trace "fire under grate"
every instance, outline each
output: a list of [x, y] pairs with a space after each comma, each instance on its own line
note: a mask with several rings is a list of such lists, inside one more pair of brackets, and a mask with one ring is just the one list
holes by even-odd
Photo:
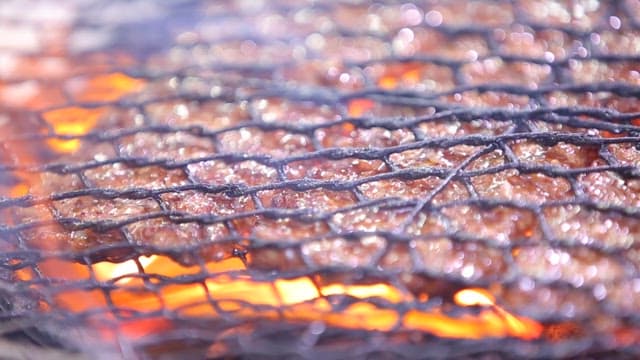
[[53, 1], [11, 1], [0, 3], [0, 214], [0, 334], [0, 346], [12, 358], [90, 356], [137, 358], [217, 357], [298, 358], [486, 358], [596, 356], [632, 358], [639, 353], [640, 252], [640, 4], [635, 1], [424, 1], [420, 2], [176, 1], [171, 2], [78, 0], [57, 4]]

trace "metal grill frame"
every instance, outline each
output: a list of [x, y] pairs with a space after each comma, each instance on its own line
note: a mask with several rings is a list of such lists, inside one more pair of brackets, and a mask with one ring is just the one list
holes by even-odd
[[[426, 198], [404, 201], [393, 199], [363, 200], [353, 207], [324, 213], [256, 207], [254, 212], [226, 216], [192, 215], [164, 210], [118, 221], [81, 222], [76, 219], [58, 218], [52, 222], [42, 221], [14, 224], [4, 223], [0, 229], [0, 262], [2, 290], [11, 305], [0, 313], [3, 319], [23, 324], [25, 329], [35, 325], [38, 333], [54, 333], [56, 327], [81, 325], [93, 313], [75, 314], [55, 310], [54, 294], [65, 289], [100, 289], [107, 298], [116, 285], [98, 281], [94, 276], [80, 284], [44, 276], [38, 269], [38, 263], [49, 258], [62, 259], [90, 264], [119, 248], [129, 258], [152, 253], [168, 254], [177, 257], [186, 253], [194, 254], [203, 271], [180, 281], [196, 283], [219, 276], [208, 272], [197, 252], [212, 244], [203, 243], [186, 247], [168, 249], [129, 243], [99, 246], [83, 252], [45, 251], [32, 247], [24, 238], [23, 232], [31, 228], [61, 223], [68, 230], [90, 229], [98, 233], [123, 228], [131, 223], [154, 218], [170, 219], [174, 223], [224, 224], [242, 217], [260, 215], [270, 218], [292, 218], [303, 222], [326, 221], [337, 213], [361, 208], [410, 209], [412, 217], [425, 210], [437, 211], [446, 206], [472, 205], [483, 207], [505, 206], [534, 212], [542, 229], [545, 243], [561, 247], [574, 245], [553, 237], [541, 213], [543, 207], [570, 204], [593, 210], [614, 213], [640, 220], [640, 209], [595, 203], [584, 197], [565, 202], [550, 202], [540, 206], [515, 202], [475, 198], [442, 205], [432, 205], [433, 197], [451, 181], [460, 181], [469, 186], [469, 178], [509, 169], [568, 179], [576, 190], [575, 177], [585, 173], [611, 171], [625, 178], [640, 178], [640, 167], [617, 163], [605, 146], [609, 144], [640, 144], [640, 126], [631, 123], [640, 113], [624, 113], [608, 108], [550, 108], [543, 98], [550, 93], [560, 91], [573, 94], [604, 92], [626, 98], [640, 99], [639, 86], [619, 82], [576, 84], [567, 79], [566, 71], [571, 60], [595, 60], [605, 64], [639, 63], [640, 55], [599, 54], [592, 48], [586, 58], [575, 55], [555, 61], [502, 54], [491, 35], [491, 28], [471, 24], [461, 28], [442, 26], [433, 29], [451, 38], [468, 32], [483, 36], [490, 50], [488, 57], [498, 56], [504, 63], [523, 62], [550, 66], [555, 82], [534, 88], [496, 84], [468, 85], [461, 83], [460, 68], [470, 62], [442, 58], [435, 55], [405, 57], [395, 56], [344, 65], [361, 70], [368, 65], [407, 62], [441, 65], [450, 68], [458, 82], [453, 90], [436, 93], [385, 90], [371, 86], [353, 92], [338, 92], [328, 88], [304, 87], [260, 76], [290, 65], [286, 63], [253, 68], [213, 62], [204, 68], [190, 66], [166, 73], [152, 71], [142, 66], [127, 68], [109, 68], [152, 83], [175, 75], [179, 80], [206, 71], [238, 73], [248, 78], [239, 80], [219, 78], [228, 89], [214, 96], [180, 90], [166, 98], [146, 100], [127, 98], [115, 102], [79, 103], [72, 101], [66, 104], [91, 108], [106, 105], [121, 109], [140, 108], [159, 100], [207, 101], [216, 100], [237, 102], [273, 96], [293, 101], [305, 101], [336, 106], [343, 111], [341, 120], [306, 125], [264, 122], [257, 115], [247, 120], [251, 127], [267, 132], [281, 130], [315, 139], [315, 130], [348, 123], [357, 128], [411, 129], [417, 141], [388, 148], [317, 148], [312, 152], [280, 159], [264, 155], [225, 153], [182, 161], [124, 157], [80, 163], [1, 164], [0, 175], [9, 183], [14, 172], [35, 173], [79, 174], [86, 170], [113, 163], [122, 163], [132, 167], [159, 166], [168, 169], [185, 169], [191, 164], [212, 160], [234, 163], [250, 160], [277, 170], [279, 181], [257, 186], [230, 184], [215, 186], [198, 183], [155, 189], [133, 188], [121, 191], [111, 189], [89, 188], [42, 197], [0, 198], [0, 212], [82, 196], [109, 199], [158, 198], [161, 194], [191, 191], [224, 195], [229, 197], [250, 196], [255, 199], [257, 192], [274, 189], [351, 191], [363, 183], [392, 178], [406, 180], [435, 176], [443, 179], [441, 186]], [[206, 323], [207, 329], [191, 329], [189, 340], [201, 339], [205, 343], [225, 330], [248, 325], [255, 328], [248, 334], [221, 339], [231, 355], [298, 355], [304, 357], [337, 357], [348, 348], [355, 357], [413, 356], [428, 354], [438, 357], [508, 357], [515, 354], [530, 357], [554, 357], [613, 351], [619, 357], [640, 352], [637, 346], [610, 349], [611, 345], [598, 334], [556, 343], [490, 339], [479, 341], [446, 340], [399, 329], [390, 334], [339, 329], [329, 329], [316, 339], [295, 339], [295, 351], [285, 335], [308, 332], [308, 324], [278, 323], [251, 319], [226, 319]], [[530, 165], [512, 158], [500, 168], [470, 171], [463, 169], [479, 156], [500, 149], [506, 154], [512, 153], [506, 144], [513, 139], [527, 139], [549, 146], [560, 142], [600, 148], [600, 157], [607, 165], [585, 169], [566, 169], [545, 165]], [[390, 169], [387, 173], [350, 181], [289, 180], [284, 177], [284, 166], [295, 161], [314, 159], [353, 159], [383, 159]], [[148, 124], [139, 128], [90, 133], [80, 136], [34, 133], [19, 134], [1, 139], [4, 147], [55, 139], [113, 143], [126, 136], [143, 132], [161, 134], [181, 132], [212, 140], [215, 145], [220, 134], [238, 129], [230, 128], [214, 131], [199, 127], [178, 127]], [[442, 149], [458, 145], [484, 146], [482, 150], [452, 169], [430, 168], [398, 170], [388, 160], [390, 155], [412, 149], [427, 148]], [[450, 119], [465, 122], [481, 119], [512, 122], [511, 131], [498, 136], [470, 135], [453, 138], [429, 138], [420, 133], [416, 125]], [[442, 100], [448, 96], [470, 92], [529, 96], [532, 106], [526, 109], [470, 108], [454, 106]], [[362, 98], [383, 104], [435, 109], [435, 114], [417, 117], [351, 117], [344, 108], [350, 100]], [[352, 272], [354, 277], [383, 279], [400, 287], [395, 278], [399, 274], [380, 271], [376, 267], [319, 269], [308, 266], [305, 270], [270, 272], [248, 270], [253, 279], [265, 281], [326, 273]], [[574, 28], [530, 22], [513, 1], [497, 1], [514, 6], [516, 22], [534, 30], [553, 29], [566, 33], [588, 45], [591, 33], [607, 28], [605, 22], [599, 27], [583, 31]], [[163, 14], [173, 13], [172, 19], [162, 16], [150, 22], [164, 21], [168, 33], [193, 17], [200, 1], [164, 5]], [[547, 123], [585, 129], [596, 129], [620, 135], [608, 138], [571, 133], [534, 132], [527, 124], [533, 118]], [[620, 15], [631, 29], [640, 30], [640, 14], [634, 14], [627, 2], [603, 1], [607, 14]], [[505, 286], [515, 285], [520, 277], [514, 272], [494, 281], [466, 283], [458, 277], [424, 272], [419, 275], [450, 282], [456, 286], [486, 286], [497, 280]], [[244, 252], [265, 247], [291, 247], [290, 243], [276, 244], [233, 234], [215, 243], [250, 244], [248, 248], [240, 247], [235, 256], [244, 256]], [[140, 344], [119, 343], [126, 355], [139, 356], [135, 352], [171, 340], [184, 340], [179, 331], [159, 335]], [[364, 236], [380, 235], [389, 243], [405, 243], [413, 238], [399, 232], [354, 233], [340, 234], [355, 241]], [[162, 40], [136, 52], [143, 64], [147, 56], [166, 50], [175, 45]], [[78, 28], [111, 26], [89, 15], [73, 25]], [[345, 29], [335, 29], [336, 33], [345, 37], [367, 36], [389, 41], [389, 34], [353, 33]], [[47, 109], [29, 112], [22, 109], [11, 109], [12, 115], [36, 118], [45, 127], [42, 115]], [[29, 282], [16, 281], [14, 271], [30, 267], [37, 278]], [[134, 49], [148, 38], [112, 44], [114, 49]], [[298, 5], [283, 4], [273, 5], [273, 11], [289, 15]], [[262, 44], [273, 40], [246, 33], [237, 35]], [[611, 313], [637, 327], [637, 315]], [[28, 329], [35, 341], [50, 345], [60, 345]], [[126, 32], [145, 22], [116, 26], [114, 32]], [[100, 10], [100, 2], [93, 2], [84, 11], [95, 16]], [[54, 311], [43, 312], [36, 310], [39, 301], [53, 305]], [[589, 245], [594, 251], [617, 254], [620, 250]], [[452, 232], [445, 235], [454, 241], [469, 241], [464, 235]], [[240, 19], [244, 15], [227, 12], [213, 17]], [[194, 320], [172, 314], [167, 316], [180, 324]], [[258, 88], [255, 94], [245, 94], [233, 86]], [[518, 242], [499, 248], [507, 255], [515, 246], [527, 245]], [[19, 78], [0, 79], [7, 85], [34, 78]], [[319, 11], [330, 11], [336, 4], [315, 5]], [[379, 299], [370, 299], [372, 303], [384, 307], [395, 306]], [[354, 300], [346, 298], [335, 305], [338, 310]], [[115, 307], [103, 311], [130, 316]], [[619, 281], [636, 279], [635, 271]], [[473, 240], [495, 248], [489, 240]], [[553, 286], [571, 288], [571, 284], [559, 283]], [[419, 304], [421, 308], [438, 305], [437, 301], [432, 304]], [[151, 290], [157, 291], [159, 287], [148, 282]], [[588, 319], [579, 319], [579, 323], [588, 326]], [[153, 276], [139, 274], [147, 281]], [[391, 0], [379, 4], [397, 4]], [[544, 319], [549, 322], [562, 319]]]

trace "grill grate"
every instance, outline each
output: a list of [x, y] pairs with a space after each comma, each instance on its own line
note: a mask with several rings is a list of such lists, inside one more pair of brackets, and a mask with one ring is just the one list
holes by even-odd
[[[43, 346], [133, 357], [185, 354], [216, 356], [276, 356], [337, 358], [348, 352], [355, 357], [559, 357], [585, 354], [630, 357], [638, 353], [638, 244], [640, 236], [640, 123], [639, 98], [640, 8], [635, 1], [429, 1], [401, 4], [393, 1], [308, 3], [282, 1], [272, 3], [183, 1], [160, 4], [149, 1], [71, 1], [56, 13], [49, 2], [10, 1], [0, 7], [7, 34], [22, 34], [21, 42], [0, 34], [0, 60], [11, 65], [0, 71], [0, 134], [6, 155], [0, 155], [1, 228], [2, 334], [13, 340], [18, 332]], [[479, 340], [446, 339], [402, 321], [413, 312], [436, 311], [456, 319], [479, 315], [486, 307], [457, 305], [453, 295], [468, 287], [486, 289], [506, 311], [542, 324], [541, 335], [532, 340], [486, 337]], [[277, 305], [217, 296], [213, 285], [249, 279], [277, 293], [281, 284], [306, 278], [334, 315], [363, 302], [397, 320], [364, 330], [289, 314], [307, 309], [285, 298]], [[400, 301], [374, 295], [326, 295], [327, 288], [336, 283], [362, 287], [383, 283], [400, 293]], [[121, 279], [102, 280], [94, 264], [132, 260], [134, 272]], [[166, 297], [170, 288], [201, 284], [200, 304], [176, 304]], [[167, 263], [193, 270], [177, 277], [166, 276], [161, 268], [150, 272], [144, 261], [146, 255], [163, 256]], [[247, 269], [213, 270], [209, 263], [226, 259]], [[149, 307], [127, 304], [126, 296], [144, 297]], [[16, 16], [23, 5], [43, 10], [28, 16]], [[60, 327], [78, 334], [59, 336]], [[301, 294], [302, 304], [318, 302]], [[125, 281], [142, 284], [134, 290]]]

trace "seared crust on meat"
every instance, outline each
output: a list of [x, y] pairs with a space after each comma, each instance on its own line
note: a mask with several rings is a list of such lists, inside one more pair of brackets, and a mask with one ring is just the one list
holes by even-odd
[[[624, 115], [640, 112], [640, 103], [628, 86], [640, 85], [638, 32], [625, 17], [620, 28], [604, 7], [584, 7], [578, 18], [571, 1], [525, 0], [500, 2], [456, 1], [428, 2], [429, 6], [387, 4], [373, 7], [350, 3], [283, 12], [269, 22], [254, 14], [222, 25], [208, 22], [181, 37], [181, 45], [138, 61], [143, 87], [95, 110], [96, 104], [84, 104], [80, 85], [68, 85], [83, 111], [95, 120], [88, 136], [58, 141], [80, 141], [75, 152], [51, 152], [52, 138], [38, 145], [49, 152], [46, 164], [64, 164], [40, 168], [29, 180], [39, 204], [15, 208], [14, 223], [21, 224], [44, 220], [48, 223], [19, 230], [21, 239], [30, 246], [119, 261], [136, 253], [166, 253], [187, 264], [241, 255], [252, 269], [301, 271], [329, 268], [379, 270], [405, 274], [402, 280], [409, 289], [421, 288], [429, 276], [474, 284], [509, 283], [498, 291], [513, 307], [540, 314], [569, 305], [578, 312], [594, 299], [552, 291], [555, 284], [595, 287], [618, 281], [638, 293], [628, 274], [639, 265], [640, 232], [639, 127], [638, 117]], [[637, 301], [625, 300], [619, 288], [610, 300], [613, 307], [638, 309]], [[528, 280], [549, 288], [547, 297], [529, 292]], [[239, 38], [249, 26], [260, 40]], [[544, 309], [528, 309], [537, 302], [550, 305]], [[91, 84], [91, 75], [81, 75], [79, 82]], [[541, 8], [556, 9], [540, 18]], [[208, 12], [226, 11], [212, 5]], [[20, 135], [31, 130], [16, 127]]]

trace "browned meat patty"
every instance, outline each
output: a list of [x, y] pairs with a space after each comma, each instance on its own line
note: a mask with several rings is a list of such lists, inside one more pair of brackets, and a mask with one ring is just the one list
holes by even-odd
[[[244, 253], [250, 266], [262, 269], [366, 268], [445, 276], [462, 281], [482, 283], [519, 277], [532, 281], [597, 287], [629, 278], [630, 270], [640, 265], [638, 254], [640, 193], [638, 141], [639, 120], [619, 114], [640, 112], [637, 98], [620, 93], [578, 88], [579, 84], [612, 83], [640, 86], [638, 33], [631, 25], [638, 8], [623, 2], [614, 17], [602, 3], [544, 0], [499, 3], [446, 1], [417, 5], [342, 5], [277, 12], [268, 16], [252, 15], [220, 24], [208, 22], [178, 37], [179, 47], [152, 56], [139, 65], [148, 75], [143, 89], [102, 107], [92, 132], [104, 137], [83, 138], [77, 151], [56, 157], [68, 172], [39, 172], [37, 194], [60, 194], [48, 203], [17, 210], [19, 222], [45, 218], [64, 219], [63, 223], [22, 230], [23, 239], [34, 246], [83, 251], [120, 243], [132, 243], [170, 252], [184, 263], [196, 262], [185, 246], [211, 260]], [[559, 293], [547, 292], [548, 297], [517, 301], [522, 305], [547, 302], [557, 309], [565, 304]], [[264, 41], [234, 38], [228, 34], [248, 27]], [[618, 292], [617, 305], [633, 308]], [[513, 291], [526, 293], [526, 281]], [[209, 14], [225, 10], [210, 5]], [[623, 133], [611, 130], [618, 125], [625, 125]], [[108, 246], [101, 253], [114, 257]], [[162, 76], [180, 70], [180, 76]]]

